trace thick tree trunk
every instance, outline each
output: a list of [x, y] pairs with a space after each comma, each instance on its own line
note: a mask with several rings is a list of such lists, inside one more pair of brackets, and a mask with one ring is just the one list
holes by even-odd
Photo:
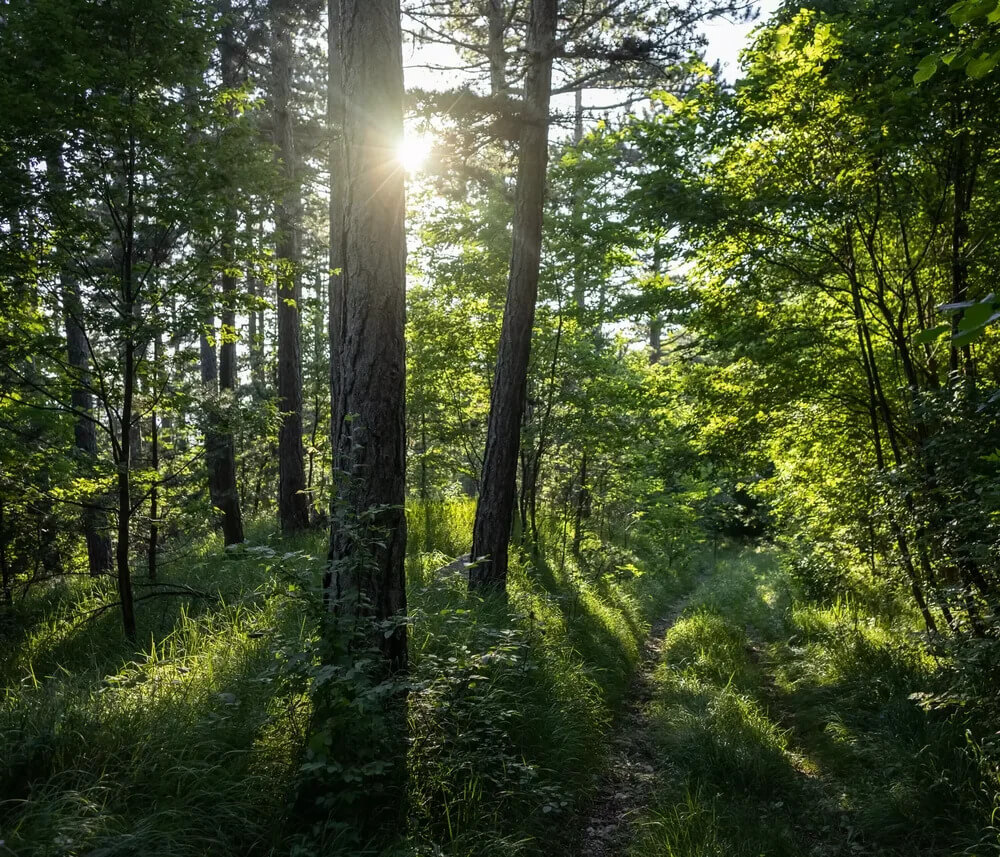
[[285, 0], [271, 0], [271, 90], [274, 131], [284, 186], [275, 214], [276, 233], [278, 350], [277, 383], [280, 418], [278, 452], [279, 474], [279, 517], [283, 532], [295, 532], [308, 528], [309, 518], [302, 437], [302, 392], [299, 306], [301, 302], [299, 232], [301, 204], [292, 126], [291, 95], [293, 45], [290, 3]]
[[343, 272], [339, 311], [332, 317], [340, 323], [331, 340], [339, 344], [334, 412], [339, 514], [334, 517], [330, 553], [334, 603], [343, 614], [353, 616], [394, 671], [405, 668], [407, 661], [406, 628], [401, 625], [389, 630], [360, 625], [369, 619], [388, 620], [406, 615], [404, 564], [406, 539], [405, 498], [405, 252], [403, 171], [394, 156], [403, 131], [403, 79], [399, 0], [341, 0], [339, 22], [345, 110], [344, 123]]
[[513, 226], [513, 242], [508, 289], [491, 400], [480, 496], [475, 517], [469, 585], [472, 590], [486, 587], [505, 591], [520, 436], [540, 264], [545, 176], [546, 172], [552, 61], [556, 30], [557, 0], [533, 0], [528, 47], [528, 61]]

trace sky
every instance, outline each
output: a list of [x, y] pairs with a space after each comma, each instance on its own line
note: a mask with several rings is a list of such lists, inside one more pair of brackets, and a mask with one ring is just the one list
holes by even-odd
[[717, 59], [723, 63], [723, 75], [727, 81], [734, 82], [738, 76], [739, 66], [738, 59], [740, 51], [746, 46], [751, 31], [765, 21], [778, 7], [780, 0], [761, 0], [758, 5], [760, 13], [756, 21], [748, 24], [735, 24], [724, 19], [719, 19], [703, 28], [709, 40], [706, 56], [709, 65]]
[[[763, 22], [779, 6], [780, 0], [759, 0], [758, 5], [760, 13], [756, 21], [748, 24], [737, 24], [721, 18], [703, 27], [708, 39], [706, 58], [710, 65], [717, 59], [723, 63], [723, 74], [727, 81], [733, 82], [739, 74], [738, 55], [745, 45], [752, 30]], [[411, 44], [404, 47], [404, 60], [407, 85], [423, 88], [436, 88], [454, 85], [454, 73], [431, 72], [420, 66], [424, 64], [438, 65], [449, 65], [455, 62], [454, 52], [442, 46], [424, 46], [415, 49]]]

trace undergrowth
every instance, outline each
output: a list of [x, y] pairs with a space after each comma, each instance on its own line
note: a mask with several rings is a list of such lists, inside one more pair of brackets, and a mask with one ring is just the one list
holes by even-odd
[[[589, 796], [603, 753], [609, 720], [625, 692], [650, 618], [687, 585], [685, 574], [660, 567], [652, 549], [637, 554], [607, 544], [599, 568], [554, 549], [533, 556], [517, 552], [512, 563], [509, 600], [468, 598], [461, 573], [437, 571], [462, 550], [469, 530], [470, 504], [456, 501], [411, 510], [410, 531], [420, 533], [408, 558], [411, 668], [407, 681], [406, 824], [376, 844], [359, 832], [354, 812], [377, 777], [377, 744], [377, 723], [356, 675], [319, 664], [316, 613], [326, 540], [321, 532], [290, 543], [258, 528], [243, 547], [225, 552], [212, 540], [164, 572], [172, 587], [190, 592], [139, 602], [140, 647], [130, 648], [122, 640], [106, 583], [78, 577], [30, 594], [5, 616], [0, 635], [0, 851], [24, 857], [59, 855], [285, 855], [390, 853], [463, 855], [572, 853], [576, 813]], [[324, 753], [335, 757], [339, 791], [322, 825], [300, 812], [310, 768], [333, 769]], [[335, 685], [341, 719], [324, 730], [311, 706], [317, 680]]]
[[668, 632], [651, 713], [664, 777], [655, 805], [639, 821], [632, 857], [798, 857], [802, 855], [983, 855], [1000, 853], [991, 820], [996, 807], [996, 770], [969, 741], [964, 718], [921, 708], [913, 692], [940, 682], [942, 666], [916, 632], [919, 619], [902, 608], [884, 610], [890, 599], [879, 596], [882, 612], [872, 615], [867, 604], [842, 597], [826, 604], [804, 598], [771, 552], [747, 550], [722, 556], [715, 574], [698, 589], [684, 615]]

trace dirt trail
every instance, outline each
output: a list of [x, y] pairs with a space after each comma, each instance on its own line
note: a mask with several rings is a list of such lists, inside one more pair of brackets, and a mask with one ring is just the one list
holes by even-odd
[[689, 604], [703, 581], [698, 579], [688, 594], [673, 605], [669, 613], [654, 622], [645, 643], [642, 658], [621, 713], [616, 719], [609, 737], [611, 747], [606, 768], [601, 777], [595, 798], [585, 817], [585, 826], [578, 853], [583, 857], [615, 857], [623, 855], [632, 838], [632, 819], [649, 805], [657, 780], [655, 743], [651, 734], [652, 722], [648, 708], [653, 696], [655, 671], [662, 659], [665, 636]]

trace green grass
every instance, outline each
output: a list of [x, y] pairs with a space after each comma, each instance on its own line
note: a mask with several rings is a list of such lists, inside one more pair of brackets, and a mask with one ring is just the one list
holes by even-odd
[[[325, 538], [321, 533], [288, 543], [259, 528], [251, 533], [251, 547], [227, 553], [212, 539], [167, 566], [163, 577], [201, 592], [205, 597], [159, 597], [138, 604], [141, 646], [123, 643], [115, 609], [99, 610], [110, 599], [107, 584], [80, 577], [32, 594], [0, 622], [0, 852], [26, 857], [58, 855], [285, 855], [368, 853], [354, 838], [354, 812], [340, 809], [319, 840], [293, 810], [314, 721], [309, 694], [293, 668], [297, 653], [313, 651], [317, 631], [306, 605], [318, 597]], [[579, 810], [593, 788], [612, 714], [625, 692], [651, 618], [690, 584], [685, 572], [652, 569], [637, 555], [608, 545], [599, 570], [554, 551], [533, 559], [517, 556], [512, 565], [509, 602], [468, 599], [461, 576], [435, 574], [435, 569], [462, 549], [470, 526], [470, 504], [455, 502], [411, 511], [411, 528], [422, 533], [408, 559], [411, 630], [407, 823], [394, 844], [397, 853], [463, 855], [572, 853]], [[366, 788], [366, 772], [358, 770], [358, 789]], [[80, 611], [97, 611], [81, 623]]]
[[655, 726], [662, 783], [654, 806], [639, 819], [631, 857], [778, 857], [804, 855], [946, 855], [998, 853], [996, 834], [990, 827], [995, 798], [958, 721], [920, 709], [909, 694], [933, 684], [937, 665], [914, 633], [916, 618], [904, 612], [874, 618], [847, 600], [824, 606], [803, 601], [771, 552], [726, 553], [667, 636], [650, 713]]

